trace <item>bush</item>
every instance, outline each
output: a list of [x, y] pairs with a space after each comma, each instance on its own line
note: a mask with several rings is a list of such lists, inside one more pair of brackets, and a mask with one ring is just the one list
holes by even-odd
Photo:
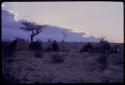
[[53, 54], [51, 58], [51, 63], [58, 64], [59, 63], [63, 63], [64, 61], [64, 56], [59, 55], [55, 54]]
[[30, 44], [29, 46], [31, 50], [42, 50], [42, 46], [40, 42], [34, 42], [30, 43]]
[[111, 46], [109, 42], [107, 41], [100, 41], [97, 45], [95, 50], [97, 51], [95, 52], [104, 53], [109, 53], [111, 48]]
[[92, 44], [90, 43], [86, 43], [88, 44], [84, 45], [80, 51], [81, 52], [93, 52], [94, 50], [94, 48]]
[[43, 53], [42, 50], [43, 52], [42, 46], [40, 42], [36, 41], [37, 42], [33, 42], [29, 45], [30, 49], [34, 51], [34, 56], [37, 58], [41, 58]]
[[10, 43], [8, 46], [8, 54], [11, 54], [9, 55], [13, 54], [17, 45], [17, 40], [14, 40], [11, 42]]
[[53, 41], [52, 46], [52, 50], [55, 51], [59, 51], [60, 49], [58, 43], [55, 41]]
[[110, 53], [119, 53], [120, 51], [120, 47], [117, 45], [113, 45], [112, 47], [111, 45]]
[[25, 41], [27, 40], [21, 39], [17, 39], [17, 43], [16, 50], [29, 50], [29, 42]]

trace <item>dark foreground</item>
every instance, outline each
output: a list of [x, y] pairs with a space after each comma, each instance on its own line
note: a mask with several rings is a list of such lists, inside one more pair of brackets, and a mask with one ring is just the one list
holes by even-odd
[[[9, 55], [8, 55], [6, 51], [8, 49], [4, 48], [2, 51], [2, 68], [3, 82], [5, 83], [9, 82], [7, 83], [118, 83], [116, 82], [121, 83], [123, 82], [123, 76], [124, 74], [123, 69], [124, 71], [123, 64], [124, 64], [123, 59], [123, 52], [107, 54], [99, 53], [81, 52], [80, 53], [78, 48], [82, 47], [82, 44], [74, 43], [65, 43], [66, 51], [60, 51], [56, 52], [52, 51], [45, 51], [38, 53], [36, 52], [38, 51], [27, 49], [19, 50], [19, 49], [14, 51], [13, 54]], [[100, 57], [107, 57], [105, 61], [107, 62], [105, 62], [101, 61]], [[47, 44], [48, 43], [43, 43], [46, 45], [44, 45], [46, 48]], [[122, 45], [120, 45], [121, 47], [122, 49]]]

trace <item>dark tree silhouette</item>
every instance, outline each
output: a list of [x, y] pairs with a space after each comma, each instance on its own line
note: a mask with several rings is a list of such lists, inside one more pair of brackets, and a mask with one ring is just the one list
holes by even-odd
[[55, 51], [59, 51], [60, 49], [58, 44], [55, 39], [52, 43], [52, 50]]
[[29, 46], [31, 50], [42, 50], [42, 46], [40, 42], [36, 41], [37, 42], [32, 42]]
[[32, 42], [29, 46], [31, 50], [32, 50], [35, 56], [35, 57], [40, 58], [42, 57], [43, 53], [43, 49], [42, 42], [38, 41], [34, 41], [36, 42]]
[[102, 35], [102, 36], [99, 37], [100, 42], [103, 41], [105, 41], [106, 37]]
[[17, 40], [13, 40], [13, 41], [9, 43], [8, 49], [8, 53], [9, 55], [13, 54], [17, 44]]
[[94, 52], [94, 48], [92, 44], [88, 42], [89, 43], [87, 43], [81, 48], [80, 52]]
[[31, 32], [31, 36], [30, 34], [31, 38], [31, 44], [33, 42], [34, 36], [35, 36], [40, 33], [43, 28], [43, 25], [39, 25], [33, 22], [30, 22], [26, 20], [22, 20], [22, 23], [24, 26], [20, 28], [28, 32]]
[[98, 43], [100, 46], [100, 51], [103, 52], [110, 52], [108, 51], [112, 48], [111, 47], [110, 43], [106, 40], [105, 39], [105, 38], [102, 34], [102, 37], [100, 37], [100, 42]]
[[52, 43], [51, 39], [48, 39], [48, 44], [47, 51], [51, 51], [52, 47]]
[[117, 45], [112, 45], [110, 51], [110, 53], [119, 53], [120, 51], [120, 47]]
[[67, 34], [64, 32], [62, 32], [63, 37], [62, 44], [62, 51], [65, 51], [65, 45], [64, 45], [66, 37], [67, 37]]
[[100, 36], [100, 41], [97, 45], [98, 48], [97, 49], [100, 54], [101, 52], [101, 56], [98, 58], [98, 62], [100, 65], [100, 72], [104, 71], [107, 67], [107, 58], [109, 57], [110, 53], [111, 45], [109, 41], [105, 40], [105, 37], [103, 35], [101, 38]]

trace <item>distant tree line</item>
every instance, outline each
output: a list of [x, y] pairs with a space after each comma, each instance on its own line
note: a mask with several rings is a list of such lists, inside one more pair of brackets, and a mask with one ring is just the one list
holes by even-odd
[[[79, 51], [79, 52], [83, 52], [98, 53], [118, 53], [120, 51], [120, 47], [117, 45], [112, 45], [107, 41], [101, 39], [100, 42], [99, 42], [94, 45], [92, 43], [88, 42], [82, 46], [80, 50]], [[55, 40], [54, 41], [48, 40], [48, 45], [46, 49], [46, 51], [66, 51], [64, 50], [65, 48], [64, 47], [62, 47], [64, 48], [60, 47], [59, 43]], [[39, 50], [43, 51], [43, 49], [42, 42], [37, 41], [33, 41], [35, 42], [31, 42], [29, 45], [29, 48], [32, 50]], [[19, 40], [15, 40], [13, 41], [9, 44], [9, 48], [8, 49], [12, 51], [14, 50], [18, 41]]]

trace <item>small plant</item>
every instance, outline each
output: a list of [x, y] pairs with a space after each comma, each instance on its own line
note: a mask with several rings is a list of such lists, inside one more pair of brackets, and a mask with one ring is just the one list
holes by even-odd
[[60, 55], [55, 54], [53, 55], [52, 55], [51, 59], [51, 63], [58, 64], [59, 63], [63, 63], [64, 61], [64, 57]]

